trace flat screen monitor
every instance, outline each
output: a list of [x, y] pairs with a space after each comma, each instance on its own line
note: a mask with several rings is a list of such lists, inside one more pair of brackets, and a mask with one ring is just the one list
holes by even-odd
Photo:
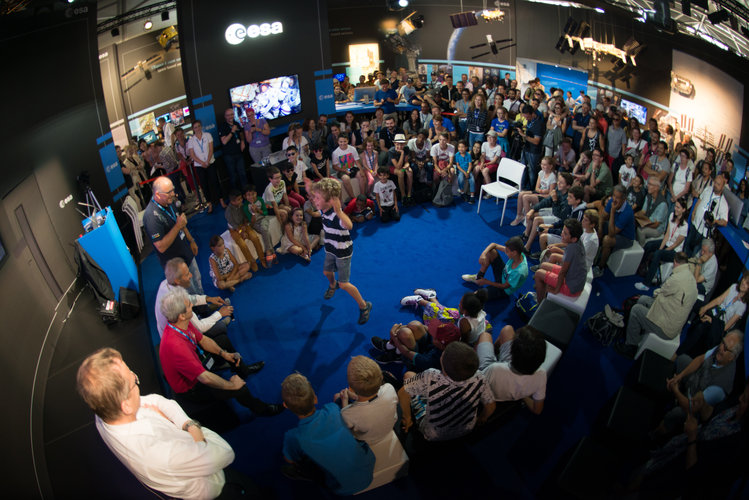
[[190, 116], [190, 108], [186, 106], [182, 108], [183, 116], [186, 117]]
[[729, 222], [733, 222], [738, 227], [741, 223], [741, 213], [743, 209], [743, 200], [726, 188], [724, 191], [724, 195], [728, 205], [729, 209], [729, 214], [728, 218]]
[[621, 106], [627, 113], [628, 117], [632, 118], [633, 117], [637, 119], [640, 124], [647, 123], [647, 108], [633, 102], [621, 99]]
[[374, 86], [370, 87], [354, 87], [354, 101], [361, 101], [365, 100], [364, 96], [367, 95], [369, 102], [373, 102], [377, 87]]
[[155, 128], [157, 123], [155, 116], [153, 112], [149, 112], [129, 121], [129, 126], [132, 137], [138, 137], [142, 135]]
[[149, 144], [150, 144], [157, 141], [158, 140], [158, 136], [155, 132], [151, 130], [140, 136], [138, 140], [143, 139]]
[[183, 124], [184, 122], [184, 118], [183, 109], [177, 109], [177, 110], [170, 112], [171, 121], [175, 126], [179, 126]]
[[298, 75], [290, 75], [277, 77], [236, 87], [230, 89], [230, 98], [235, 114], [235, 119], [244, 126], [247, 122], [247, 109], [253, 109], [256, 116], [268, 120], [296, 114], [302, 111]]
[[161, 118], [165, 118], [163, 119], [167, 122], [170, 122], [171, 120], [171, 115], [170, 113], [166, 113], [162, 115], [161, 115], [156, 118], [156, 123], [158, 123]]

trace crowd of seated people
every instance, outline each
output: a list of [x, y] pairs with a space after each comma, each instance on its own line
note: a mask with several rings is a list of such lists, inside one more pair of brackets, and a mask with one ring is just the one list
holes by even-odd
[[[324, 115], [291, 125], [282, 146], [288, 161], [267, 169], [269, 183], [261, 195], [236, 172], [231, 177], [232, 189], [225, 198], [217, 184], [211, 137], [193, 125], [195, 135], [187, 141], [183, 130], [163, 127], [173, 145], [129, 147], [121, 164], [132, 181], [131, 194], [149, 201], [141, 182], [156, 166], [172, 179], [175, 192], [181, 175], [164, 151], [178, 162], [192, 161], [199, 174], [190, 190], [204, 189], [208, 203], [225, 205], [226, 226], [247, 262], [240, 264], [219, 235], [211, 238], [210, 275], [216, 288], [230, 290], [259, 270], [245, 240], [250, 240], [263, 268], [277, 261], [268, 223], [275, 217], [283, 231], [279, 253], [292, 253], [307, 261], [320, 243], [320, 214], [308, 198], [305, 186], [331, 176], [339, 182], [349, 199], [345, 210], [355, 222], [400, 220], [407, 205], [433, 200], [455, 182], [460, 199], [473, 204], [482, 184], [494, 182], [503, 157], [515, 158], [527, 167], [513, 225], [525, 224], [523, 235], [488, 245], [478, 257], [478, 273], [461, 276], [481, 288], [466, 294], [454, 310], [437, 302], [435, 290], [417, 289], [401, 305], [423, 307], [423, 320], [393, 325], [388, 338], [371, 337], [378, 356], [353, 358], [348, 369], [348, 388], [320, 408], [310, 382], [301, 374], [291, 374], [282, 383], [283, 405], [299, 417], [301, 425], [287, 432], [283, 448], [288, 478], [315, 480], [341, 495], [363, 490], [372, 481], [375, 458], [371, 448], [395, 428], [418, 431], [428, 442], [460, 437], [487, 420], [497, 402], [522, 401], [532, 413], [541, 413], [546, 395], [546, 373], [539, 369], [547, 353], [543, 334], [531, 326], [503, 326], [496, 338], [483, 310], [485, 300], [510, 300], [532, 274], [539, 303], [550, 293], [578, 297], [590, 274], [601, 276], [611, 254], [639, 243], [645, 247], [643, 292], [660, 279], [653, 296], [643, 295], [631, 311], [626, 337], [616, 350], [629, 357], [646, 333], [674, 339], [691, 320], [685, 352], [696, 359], [678, 372], [677, 383], [710, 358], [740, 351], [731, 333], [744, 314], [749, 296], [749, 277], [714, 295], [717, 268], [714, 228], [727, 224], [728, 207], [723, 194], [733, 164], [717, 165], [714, 151], [698, 162], [694, 144], [662, 141], [657, 120], [644, 130], [617, 105], [594, 110], [587, 95], [574, 99], [560, 89], [545, 90], [538, 78], [521, 87], [515, 80], [462, 79], [454, 85], [448, 76], [438, 88], [427, 90], [419, 78], [396, 72], [363, 77], [357, 86], [377, 86], [372, 117], [348, 112], [339, 120]], [[228, 301], [194, 294], [189, 255], [165, 262], [166, 277], [154, 307], [160, 319], [161, 359], [167, 380], [181, 402], [233, 398], [262, 417], [279, 414], [283, 407], [261, 401], [250, 394], [243, 379], [262, 368], [262, 362], [246, 366], [225, 335], [233, 309]], [[257, 161], [271, 152], [268, 123], [257, 117], [244, 129], [226, 113], [219, 147], [235, 146]], [[404, 363], [408, 371], [398, 380], [376, 364]], [[336, 100], [350, 100], [355, 86], [345, 80], [336, 86]], [[674, 263], [669, 278], [660, 277], [661, 263]], [[235, 374], [227, 379], [213, 372], [228, 365]], [[400, 102], [419, 107], [399, 113], [394, 105]], [[158, 200], [171, 199], [162, 181]], [[491, 266], [493, 281], [485, 275]]]

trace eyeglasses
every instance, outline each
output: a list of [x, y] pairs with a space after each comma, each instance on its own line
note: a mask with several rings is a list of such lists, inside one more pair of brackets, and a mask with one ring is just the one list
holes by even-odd
[[285, 155], [288, 157], [292, 157], [296, 155], [296, 153], [294, 152], [290, 152]]
[[130, 372], [134, 374], [133, 375], [135, 379], [134, 382], [135, 382], [134, 385], [129, 388], [128, 395], [135, 387], [140, 385], [139, 378], [134, 372]]

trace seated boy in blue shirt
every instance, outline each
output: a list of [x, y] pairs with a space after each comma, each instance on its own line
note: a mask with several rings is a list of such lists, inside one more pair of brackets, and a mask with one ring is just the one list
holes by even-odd
[[316, 410], [317, 398], [307, 378], [300, 374], [295, 373], [286, 377], [282, 384], [282, 397], [284, 406], [298, 416], [300, 420], [298, 426], [287, 431], [284, 438], [283, 451], [284, 457], [291, 465], [284, 467], [283, 472], [288, 478], [313, 480], [322, 473], [322, 481], [330, 490], [339, 495], [350, 495], [367, 488], [372, 481], [375, 457], [368, 445], [355, 439], [343, 421], [340, 408], [336, 403], [329, 403]]

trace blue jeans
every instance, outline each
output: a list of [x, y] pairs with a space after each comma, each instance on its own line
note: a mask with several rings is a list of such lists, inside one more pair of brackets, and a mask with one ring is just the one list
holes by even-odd
[[472, 147], [475, 142], [483, 142], [484, 140], [484, 133], [469, 131], [469, 151], [472, 150]]
[[197, 295], [204, 295], [204, 293], [201, 278], [201, 274], [197, 262], [197, 261], [194, 257], [188, 265], [189, 270], [192, 274], [191, 285], [190, 283], [189, 293]]
[[[457, 177], [459, 189], [464, 190], [465, 181], [466, 175], [462, 171], [458, 170]], [[470, 193], [473, 194], [475, 191], [475, 182], [473, 174], [469, 174], [468, 177], [470, 189]]]
[[224, 159], [228, 172], [232, 186], [241, 190], [247, 183], [247, 179], [244, 166], [244, 160], [242, 155], [229, 155], [225, 154]]
[[541, 158], [541, 153], [532, 153], [526, 150], [523, 150], [521, 156], [521, 161], [526, 167], [526, 172], [524, 175], [523, 179], [522, 189], [532, 191], [535, 187], [537, 174], [536, 170]]

